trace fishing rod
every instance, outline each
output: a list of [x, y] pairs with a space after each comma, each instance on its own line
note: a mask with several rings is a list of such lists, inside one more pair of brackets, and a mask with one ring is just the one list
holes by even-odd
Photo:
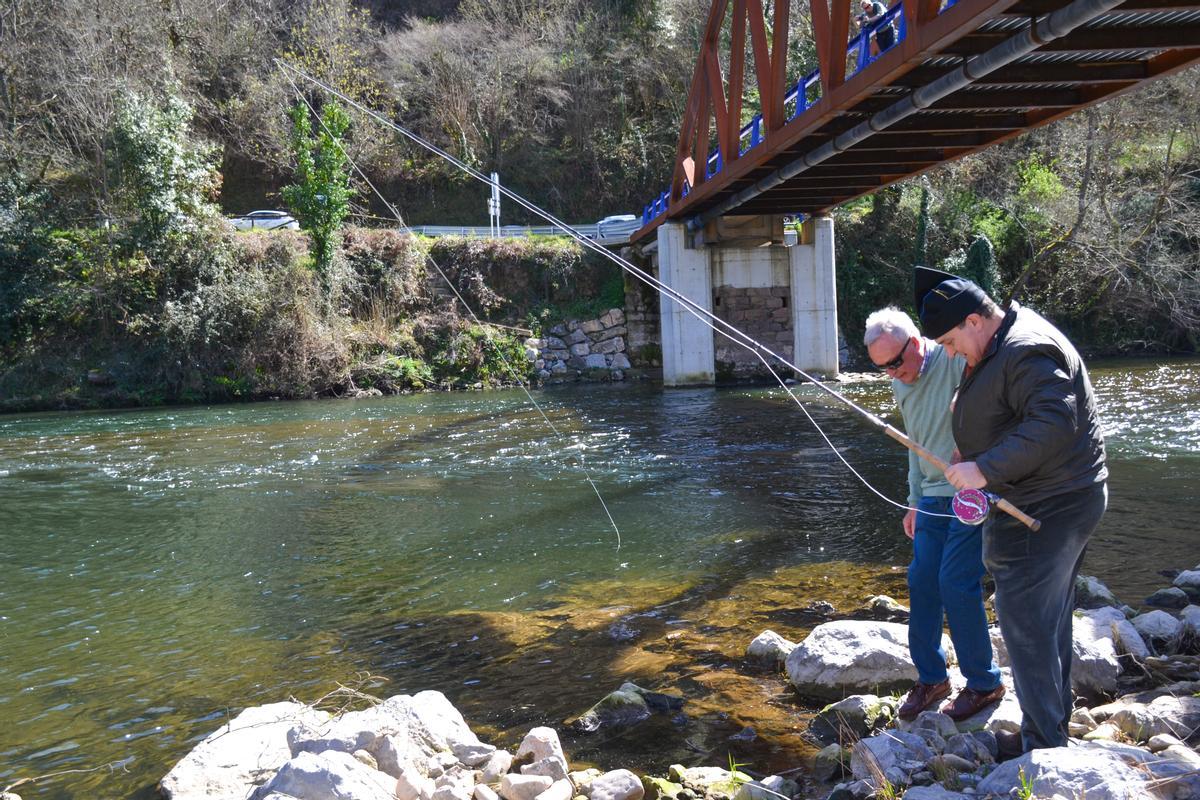
[[[614, 262], [624, 270], [679, 305], [715, 332], [719, 332], [757, 355], [793, 400], [798, 404], [815, 426], [815, 421], [783, 380], [767, 362], [769, 356], [857, 413], [885, 434], [944, 472], [950, 465], [897, 429], [816, 378], [786, 358], [714, 314], [623, 257], [593, 242], [572, 226], [503, 185], [413, 132], [363, 105], [343, 92], [277, 58], [277, 65], [337, 98], [365, 115], [448, 162], [483, 183], [495, 187], [516, 204], [562, 230], [588, 249]], [[956, 516], [965, 523], [975, 525], [982, 523], [993, 505], [1017, 519], [1036, 532], [1041, 523], [996, 494], [969, 488], [956, 494], [953, 506]], [[879, 496], [884, 497], [859, 475], [860, 479]], [[836, 455], [842, 456], [825, 436]], [[885, 498], [895, 506], [908, 507]], [[398, 218], [398, 212], [384, 200]]]

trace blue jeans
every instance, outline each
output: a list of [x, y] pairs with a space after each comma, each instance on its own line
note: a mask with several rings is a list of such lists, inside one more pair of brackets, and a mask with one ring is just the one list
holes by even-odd
[[[913, 543], [913, 560], [908, 570], [911, 613], [908, 630], [910, 652], [922, 683], [932, 684], [947, 680], [945, 653], [941, 645], [944, 618], [948, 622], [959, 665], [969, 688], [981, 692], [992, 691], [1000, 682], [1000, 672], [994, 662], [987, 621], [983, 605], [981, 580], [984, 573], [981, 527], [965, 525], [956, 518], [935, 517], [925, 513], [917, 513]], [[923, 497], [918, 504], [918, 511], [952, 515], [950, 497]]]
[[1034, 533], [1008, 514], [994, 512], [985, 524], [985, 562], [996, 583], [995, 603], [999, 624], [1010, 658], [1016, 691], [1022, 714], [1022, 742], [1025, 750], [1066, 746], [1073, 703], [1070, 673], [1073, 655], [1072, 622], [1075, 582], [1091, 535], [1101, 519], [1108, 501], [1105, 483], [1088, 489], [1064, 494], [1026, 505], [1022, 510], [1042, 522], [1041, 530]]

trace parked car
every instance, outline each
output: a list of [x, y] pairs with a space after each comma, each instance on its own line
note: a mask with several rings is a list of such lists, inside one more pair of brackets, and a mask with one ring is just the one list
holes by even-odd
[[281, 229], [288, 229], [295, 230], [300, 228], [298, 221], [285, 211], [273, 210], [257, 210], [240, 217], [231, 217], [230, 222], [236, 230], [264, 229], [268, 230]]
[[639, 218], [632, 214], [622, 214], [605, 217], [597, 223], [597, 236], [602, 239], [615, 236], [627, 236], [638, 229], [640, 225]]

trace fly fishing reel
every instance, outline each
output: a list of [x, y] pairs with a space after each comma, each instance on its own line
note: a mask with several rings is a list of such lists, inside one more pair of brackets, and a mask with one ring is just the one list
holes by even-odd
[[990, 511], [991, 499], [987, 493], [979, 489], [967, 488], [958, 491], [953, 497], [951, 506], [954, 514], [964, 524], [974, 526], [982, 524], [986, 519]]

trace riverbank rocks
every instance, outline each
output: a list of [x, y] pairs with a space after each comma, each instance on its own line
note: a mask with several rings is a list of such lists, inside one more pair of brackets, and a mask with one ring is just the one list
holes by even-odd
[[1080, 575], [1075, 579], [1075, 608], [1088, 610], [1110, 606], [1117, 607], [1121, 605], [1115, 596], [1107, 586], [1096, 577]]
[[159, 784], [159, 790], [167, 800], [189, 800], [193, 798], [224, 798], [244, 800], [254, 788], [262, 784], [292, 757], [288, 739], [289, 730], [297, 726], [315, 728], [328, 722], [331, 715], [294, 702], [283, 702], [247, 709], [208, 736], [169, 771]]
[[1146, 599], [1145, 604], [1154, 607], [1168, 609], [1181, 609], [1186, 607], [1191, 601], [1187, 592], [1177, 586], [1158, 590]]
[[731, 800], [737, 793], [741, 785], [753, 780], [751, 776], [738, 770], [731, 771], [718, 767], [698, 767], [686, 768], [681, 765], [676, 764], [669, 767], [669, 779], [681, 784], [695, 795], [703, 796], [712, 800]]
[[[899, 623], [845, 620], [819, 624], [787, 657], [785, 666], [790, 681], [801, 696], [835, 702], [849, 694], [858, 694], [906, 691], [918, 677], [908, 652], [907, 627]], [[944, 635], [942, 643], [950, 663], [955, 663], [952, 643]]]
[[624, 380], [626, 371], [632, 367], [626, 351], [627, 328], [623, 309], [612, 308], [596, 319], [580, 321], [572, 320], [555, 326], [542, 338], [535, 337], [525, 340], [526, 354], [541, 381], [551, 383], [581, 380]]
[[1144, 639], [1157, 651], [1167, 648], [1182, 634], [1183, 624], [1180, 620], [1163, 610], [1155, 610], [1136, 616], [1130, 622]]
[[1169, 781], [1161, 781], [1154, 771], [1182, 773], [1173, 769], [1173, 765], [1135, 748], [1113, 748], [1097, 745], [1035, 750], [1004, 763], [980, 782], [977, 788], [981, 792], [1007, 797], [1011, 791], [1026, 786], [1031, 789], [1031, 797], [1038, 798], [1060, 796], [1070, 798], [1085, 797], [1089, 800], [1148, 800], [1152, 798], [1175, 798], [1177, 788], [1183, 788], [1190, 792], [1182, 797], [1194, 797], [1189, 787]]
[[1077, 692], [1092, 696], [1115, 692], [1118, 685], [1117, 680], [1124, 668], [1119, 656], [1125, 653], [1142, 659], [1149, 655], [1149, 650], [1137, 630], [1117, 608], [1105, 607], [1097, 609], [1075, 612], [1073, 623], [1073, 662], [1071, 675], [1072, 685]]
[[1091, 716], [1099, 723], [1110, 722], [1133, 741], [1146, 741], [1155, 735], [1168, 734], [1185, 741], [1200, 744], [1200, 688], [1200, 682], [1185, 682], [1123, 696], [1110, 703], [1089, 709]]
[[809, 724], [809, 733], [822, 744], [848, 744], [875, 733], [894, 719], [898, 705], [897, 698], [881, 698], [875, 695], [855, 695], [824, 707]]

